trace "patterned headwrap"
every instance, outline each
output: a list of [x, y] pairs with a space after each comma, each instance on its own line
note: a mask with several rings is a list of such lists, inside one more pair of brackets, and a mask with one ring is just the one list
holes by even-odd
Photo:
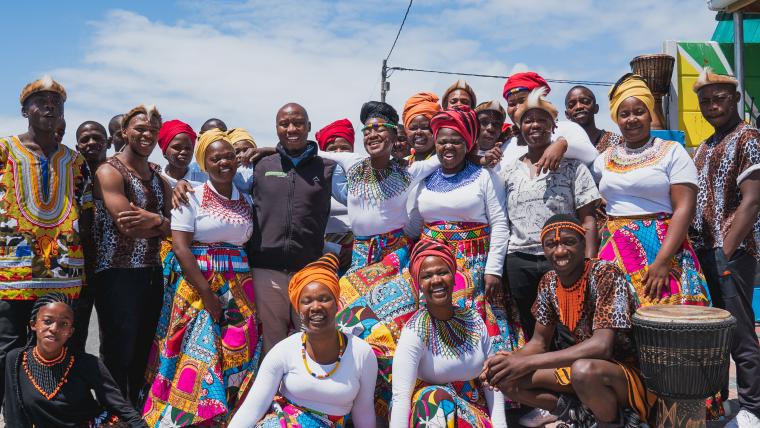
[[448, 109], [448, 98], [451, 93], [456, 90], [460, 89], [466, 91], [470, 96], [472, 105], [475, 106], [477, 102], [476, 96], [473, 88], [463, 79], [459, 79], [447, 89], [443, 94], [441, 101], [443, 109]]
[[329, 143], [333, 142], [337, 138], [344, 138], [350, 143], [352, 147], [354, 146], [355, 136], [355, 132], [351, 122], [345, 118], [334, 121], [318, 131], [315, 136], [319, 146], [320, 150], [324, 151]]
[[376, 118], [384, 119], [387, 123], [395, 124], [394, 125], [398, 124], [399, 118], [398, 114], [392, 106], [384, 102], [376, 101], [370, 101], [363, 104], [360, 113], [360, 119], [362, 124], [366, 124], [369, 119]]
[[559, 234], [561, 230], [570, 230], [576, 232], [584, 238], [586, 232], [579, 220], [572, 215], [564, 214], [556, 214], [551, 217], [545, 222], [540, 235], [540, 240], [542, 243], [546, 235], [551, 234], [555, 234], [555, 239], [559, 240]]
[[196, 134], [190, 125], [179, 120], [174, 119], [163, 123], [158, 135], [158, 144], [162, 152], [165, 153], [170, 143], [178, 134], [185, 133], [190, 137], [191, 144], [194, 147], [197, 138]]
[[67, 100], [67, 95], [64, 87], [59, 83], [52, 79], [49, 75], [46, 75], [41, 78], [24, 86], [20, 94], [19, 100], [22, 106], [28, 97], [35, 93], [47, 91], [55, 92], [59, 94], [64, 102]]
[[221, 131], [215, 128], [202, 133], [198, 140], [195, 151], [195, 159], [201, 170], [205, 172], [205, 154], [209, 146], [216, 141], [224, 141], [232, 145], [232, 143], [227, 132]]
[[727, 84], [736, 87], [738, 86], [738, 80], [735, 78], [730, 76], [714, 73], [711, 67], [705, 66], [700, 74], [698, 78], [693, 85], [693, 92], [698, 93], [703, 87], [714, 84]]
[[430, 120], [436, 114], [441, 111], [441, 107], [438, 103], [439, 99], [433, 92], [419, 92], [408, 99], [404, 105], [403, 114], [403, 121], [404, 127], [408, 129], [413, 119], [417, 116], [422, 115]]
[[550, 88], [546, 80], [536, 73], [534, 72], [525, 72], [521, 73], [515, 73], [508, 78], [503, 88], [503, 95], [504, 99], [507, 99], [509, 95], [522, 91], [531, 91], [542, 86], [547, 88], [546, 94], [550, 93]]
[[450, 247], [438, 241], [423, 238], [416, 244], [411, 253], [409, 269], [415, 289], [419, 292], [420, 286], [420, 282], [419, 278], [421, 265], [427, 256], [436, 256], [443, 260], [449, 268], [450, 272], [455, 275], [457, 270], [456, 265], [456, 259]]
[[610, 114], [613, 122], [617, 123], [617, 115], [619, 107], [624, 101], [630, 97], [634, 97], [643, 102], [651, 115], [654, 116], [655, 99], [651, 91], [642, 77], [634, 74], [630, 74], [625, 76], [610, 90], [609, 94]]
[[331, 253], [327, 253], [318, 260], [307, 265], [299, 271], [291, 278], [288, 288], [288, 296], [294, 309], [298, 310], [298, 302], [302, 291], [304, 287], [313, 282], [317, 282], [327, 287], [337, 302], [339, 302], [340, 290], [339, 281], [337, 273], [339, 265], [338, 257]]
[[246, 129], [242, 128], [234, 128], [227, 131], [227, 134], [230, 142], [233, 144], [239, 141], [249, 141], [253, 144], [253, 148], [257, 147], [256, 143], [253, 137], [249, 133]]
[[430, 126], [433, 130], [433, 139], [438, 139], [438, 131], [442, 128], [447, 128], [455, 130], [463, 137], [467, 147], [468, 153], [478, 138], [479, 126], [478, 119], [473, 110], [468, 107], [458, 107], [456, 108], [443, 111], [434, 116], [430, 122]]

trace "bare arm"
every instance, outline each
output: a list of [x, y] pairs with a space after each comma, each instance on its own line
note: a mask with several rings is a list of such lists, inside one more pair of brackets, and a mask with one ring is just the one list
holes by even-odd
[[219, 299], [212, 290], [208, 282], [199, 267], [195, 257], [190, 249], [194, 234], [193, 232], [188, 232], [172, 230], [172, 250], [179, 262], [186, 281], [192, 286], [201, 298], [205, 307], [217, 323], [222, 313], [222, 307]]
[[727, 232], [723, 242], [723, 250], [727, 259], [730, 260], [737, 248], [752, 230], [752, 227], [757, 218], [760, 211], [760, 170], [752, 173], [740, 183], [740, 190], [742, 197], [740, 204], [735, 213], [731, 226]]
[[599, 202], [598, 200], [577, 209], [577, 214], [582, 223], [585, 232], [586, 252], [585, 257], [590, 259], [598, 257], [598, 250], [599, 240], [596, 222], [595, 213]]
[[682, 245], [687, 236], [688, 230], [695, 216], [696, 208], [697, 188], [692, 184], [674, 184], [670, 186], [671, 201], [674, 211], [665, 237], [655, 260], [649, 267], [643, 278], [645, 285], [645, 293], [652, 299], [658, 298], [662, 289], [666, 287], [669, 280], [670, 266], [670, 261]]

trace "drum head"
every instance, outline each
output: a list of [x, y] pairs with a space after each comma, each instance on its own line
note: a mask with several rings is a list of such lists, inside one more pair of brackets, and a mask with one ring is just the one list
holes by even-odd
[[711, 307], [680, 305], [653, 305], [639, 308], [634, 315], [634, 318], [654, 322], [661, 322], [696, 323], [701, 323], [723, 321], [731, 317], [730, 313], [722, 309]]

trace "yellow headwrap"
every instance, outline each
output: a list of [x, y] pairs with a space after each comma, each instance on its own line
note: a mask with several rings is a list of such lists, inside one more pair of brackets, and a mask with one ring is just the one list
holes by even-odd
[[631, 75], [621, 83], [613, 87], [609, 93], [610, 103], [610, 114], [613, 122], [617, 123], [617, 113], [619, 108], [623, 101], [630, 97], [635, 97], [644, 103], [650, 113], [654, 118], [655, 110], [655, 100], [651, 91], [641, 76], [635, 75]]
[[340, 291], [339, 281], [337, 273], [339, 265], [338, 257], [331, 253], [327, 253], [318, 260], [309, 264], [303, 268], [292, 277], [289, 283], [288, 292], [288, 296], [294, 309], [298, 310], [298, 302], [303, 288], [310, 283], [317, 282], [327, 287], [337, 301], [339, 301]]
[[232, 144], [227, 132], [222, 131], [216, 128], [204, 132], [199, 138], [195, 150], [195, 158], [197, 163], [202, 171], [206, 172], [205, 163], [205, 153], [208, 147], [213, 143], [217, 141], [225, 141]]
[[247, 130], [243, 128], [233, 128], [228, 131], [227, 134], [229, 138], [229, 141], [233, 144], [239, 141], [247, 140], [251, 142], [254, 148], [258, 147], [253, 137], [249, 134]]

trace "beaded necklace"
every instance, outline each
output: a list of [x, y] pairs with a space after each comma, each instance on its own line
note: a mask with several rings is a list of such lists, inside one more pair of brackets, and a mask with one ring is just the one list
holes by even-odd
[[351, 195], [363, 200], [378, 202], [386, 201], [402, 194], [408, 189], [411, 183], [411, 176], [407, 170], [406, 166], [394, 159], [390, 163], [388, 167], [381, 170], [377, 170], [372, 167], [370, 162], [370, 158], [367, 158], [350, 168], [347, 174], [348, 191]]
[[233, 224], [247, 224], [251, 222], [252, 208], [241, 194], [238, 200], [228, 199], [220, 195], [207, 183], [205, 183], [202, 201], [200, 206], [205, 210], [213, 217], [227, 222]]
[[477, 180], [482, 170], [482, 168], [470, 162], [466, 161], [463, 169], [455, 174], [447, 176], [442, 172], [442, 168], [438, 168], [429, 176], [425, 180], [426, 189], [438, 193], [448, 192], [467, 185]]
[[639, 148], [633, 149], [628, 148], [624, 143], [611, 147], [606, 153], [606, 167], [615, 172], [622, 173], [656, 164], [668, 153], [672, 144], [678, 144], [671, 141], [667, 141], [657, 138], [652, 138], [646, 144]]
[[334, 367], [327, 373], [323, 375], [319, 375], [312, 371], [309, 366], [307, 359], [306, 342], [307, 338], [305, 333], [302, 334], [302, 347], [301, 351], [303, 363], [306, 370], [311, 376], [317, 379], [322, 380], [328, 378], [336, 372], [340, 365], [341, 359], [345, 351], [347, 344], [344, 347], [343, 339], [343, 335], [338, 331], [339, 352], [337, 360]]
[[559, 314], [561, 322], [572, 332], [575, 330], [582, 313], [586, 294], [588, 273], [590, 266], [590, 261], [586, 259], [583, 273], [579, 279], [570, 287], [564, 287], [557, 276], [556, 296], [559, 308]]
[[434, 355], [450, 358], [459, 358], [464, 355], [473, 352], [480, 339], [477, 315], [470, 309], [464, 309], [456, 307], [453, 316], [447, 320], [439, 320], [431, 316], [427, 309], [421, 309], [409, 322], [410, 327], [416, 332], [418, 336]]
[[59, 391], [68, 380], [68, 376], [75, 360], [74, 355], [68, 355], [67, 348], [63, 348], [61, 354], [57, 357], [51, 360], [44, 360], [35, 347], [24, 352], [22, 356], [22, 366], [31, 383], [40, 394], [49, 400], [56, 396]]

